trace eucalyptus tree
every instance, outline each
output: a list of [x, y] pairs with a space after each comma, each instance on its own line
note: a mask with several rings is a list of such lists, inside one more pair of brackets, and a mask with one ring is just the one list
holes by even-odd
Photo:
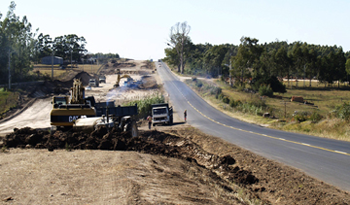
[[170, 46], [175, 49], [178, 55], [179, 62], [178, 65], [178, 72], [179, 72], [183, 73], [186, 60], [185, 52], [188, 51], [186, 47], [189, 43], [191, 41], [189, 37], [189, 33], [191, 29], [191, 27], [185, 22], [181, 23], [179, 22], [172, 26], [170, 30], [169, 39], [167, 45]]
[[252, 39], [248, 37], [242, 37], [241, 40], [241, 44], [239, 45], [237, 54], [234, 58], [234, 64], [233, 62], [234, 67], [233, 71], [232, 71], [236, 78], [241, 79], [241, 85], [242, 87], [244, 83], [244, 79], [246, 76], [246, 78], [251, 76], [251, 71], [254, 67], [259, 59], [262, 52], [262, 46], [258, 45], [258, 40], [254, 38]]

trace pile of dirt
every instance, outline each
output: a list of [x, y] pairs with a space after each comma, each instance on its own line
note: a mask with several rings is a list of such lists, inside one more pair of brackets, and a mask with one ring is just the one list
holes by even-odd
[[134, 63], [114, 63], [112, 66], [115, 68], [125, 68], [130, 67], [134, 67], [137, 65]]
[[31, 90], [30, 91], [28, 95], [28, 97], [35, 98], [42, 97], [46, 97], [49, 95], [53, 93], [57, 95], [60, 94], [64, 94], [68, 93], [73, 84], [73, 79], [80, 79], [82, 82], [83, 86], [87, 86], [91, 77], [87, 72], [82, 71], [76, 74], [68, 80], [66, 81], [55, 80], [53, 81], [46, 81], [42, 84], [40, 84], [32, 88], [27, 88]]
[[148, 89], [157, 88], [158, 86], [157, 82], [155, 78], [151, 76], [142, 76], [140, 82], [140, 84], [139, 88]]
[[47, 131], [28, 128], [17, 129], [12, 133], [6, 136], [3, 141], [3, 146], [7, 147], [48, 149], [51, 151], [55, 149], [91, 149], [114, 150], [134, 151], [176, 158], [189, 161], [207, 169], [210, 173], [210, 178], [218, 183], [228, 192], [233, 192], [232, 184], [234, 183], [244, 189], [249, 198], [258, 200], [263, 204], [350, 204], [350, 199], [349, 194], [310, 177], [294, 169], [255, 155], [223, 141], [196, 131], [187, 129], [179, 130], [172, 130], [168, 132], [152, 131], [141, 131], [139, 137], [132, 138], [125, 132], [120, 133], [113, 129], [109, 131], [102, 127], [90, 133], [68, 131], [68, 132], [57, 131], [51, 134]]

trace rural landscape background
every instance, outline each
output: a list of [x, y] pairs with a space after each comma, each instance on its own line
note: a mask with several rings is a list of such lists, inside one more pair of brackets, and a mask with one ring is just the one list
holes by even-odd
[[[121, 106], [138, 105], [137, 123], [141, 135], [136, 138], [129, 138], [113, 131], [99, 130], [86, 134], [69, 131], [51, 131], [49, 125], [49, 112], [39, 124], [32, 123], [36, 119], [21, 119], [24, 123], [28, 120], [34, 126], [14, 128], [1, 134], [0, 173], [7, 177], [0, 184], [5, 190], [0, 196], [3, 203], [50, 203], [75, 202], [100, 204], [120, 201], [124, 204], [155, 204], [160, 203], [183, 204], [350, 204], [348, 189], [341, 189], [309, 176], [300, 170], [260, 156], [219, 138], [202, 132], [183, 120], [183, 110], [175, 110], [176, 118], [173, 126], [154, 126], [149, 131], [146, 118], [150, 113], [151, 105], [157, 103], [173, 103], [159, 71], [169, 69], [174, 77], [188, 86], [211, 106], [231, 117], [262, 127], [350, 142], [350, 82], [350, 42], [346, 35], [349, 31], [343, 24], [349, 16], [343, 9], [350, 4], [342, 1], [318, 3], [314, 2], [277, 3], [273, 1], [266, 3], [256, 1], [245, 3], [221, 1], [228, 6], [224, 9], [204, 0], [202, 5], [180, 1], [183, 6], [173, 3], [155, 2], [119, 5], [109, 2], [102, 7], [96, 5], [96, 20], [79, 10], [78, 5], [87, 12], [94, 8], [88, 3], [73, 3], [61, 18], [77, 21], [73, 25], [62, 24], [63, 20], [47, 17], [52, 24], [38, 19], [31, 9], [22, 9], [26, 2], [7, 2], [7, 9], [0, 3], [0, 125], [11, 121], [39, 101], [46, 105], [41, 111], [46, 113], [51, 97], [68, 93], [73, 79], [80, 77], [86, 87], [89, 80], [105, 74], [108, 83], [86, 90], [86, 95], [92, 95], [99, 100], [113, 99], [116, 104]], [[115, 85], [120, 73], [141, 81], [147, 77], [149, 87], [116, 89]], [[94, 191], [85, 187], [95, 185], [104, 190], [93, 195], [88, 195]], [[54, 164], [50, 157], [63, 158], [61, 167]], [[125, 184], [120, 187], [107, 181], [111, 175], [116, 183]], [[55, 155], [46, 155], [48, 147], [54, 147]], [[34, 197], [31, 185], [41, 194]], [[51, 17], [46, 7], [40, 12]], [[35, 143], [29, 140], [34, 136], [40, 136]], [[298, 7], [305, 16], [295, 14]], [[115, 150], [116, 155], [112, 155], [104, 150]], [[69, 140], [86, 138], [78, 143]], [[205, 21], [192, 16], [204, 16]], [[174, 13], [178, 6], [182, 8], [178, 13]], [[170, 17], [158, 17], [173, 13]], [[69, 171], [70, 167], [75, 167], [75, 171]], [[180, 192], [176, 187], [184, 187]], [[71, 184], [67, 178], [73, 178]], [[0, 131], [7, 129], [0, 126]], [[35, 27], [39, 21], [40, 28]]]

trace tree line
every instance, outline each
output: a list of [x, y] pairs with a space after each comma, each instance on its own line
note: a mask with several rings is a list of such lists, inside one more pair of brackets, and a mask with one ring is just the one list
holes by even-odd
[[110, 57], [120, 58], [118, 54], [107, 54], [99, 53], [93, 54], [89, 53], [85, 47], [87, 43], [86, 39], [82, 36], [80, 37], [75, 34], [71, 34], [60, 36], [53, 38], [50, 35], [42, 33], [38, 34], [39, 28], [32, 32], [32, 26], [25, 15], [22, 19], [14, 13], [16, 6], [15, 1], [12, 1], [9, 6], [9, 10], [5, 16], [0, 11], [0, 79], [2, 83], [8, 82], [9, 76], [9, 69], [10, 67], [11, 78], [10, 76], [11, 82], [18, 82], [32, 80], [35, 76], [29, 74], [33, 69], [35, 63], [40, 63], [43, 57], [53, 55], [61, 57], [66, 61], [72, 63], [71, 61], [78, 63], [90, 58], [99, 59], [104, 59]]
[[[260, 44], [257, 38], [242, 37], [239, 45], [228, 44], [214, 45], [208, 43], [204, 44], [193, 44], [188, 34], [180, 31], [175, 33], [172, 27], [170, 34], [170, 42], [174, 42], [173, 39], [180, 39], [176, 43], [165, 49], [166, 57], [163, 59], [171, 65], [178, 68], [178, 72], [206, 76], [211, 76], [215, 77], [220, 76], [230, 79], [233, 85], [239, 86], [243, 87], [249, 83], [253, 89], [257, 89], [264, 84], [268, 84], [272, 87], [274, 92], [282, 92], [286, 89], [279, 83], [282, 78], [293, 79], [309, 79], [308, 86], [311, 86], [311, 79], [317, 79], [320, 83], [346, 82], [350, 73], [350, 52], [344, 52], [341, 46], [327, 46], [310, 44], [299, 41], [291, 43], [284, 41], [277, 41], [268, 43]], [[182, 58], [175, 46], [183, 46]]]

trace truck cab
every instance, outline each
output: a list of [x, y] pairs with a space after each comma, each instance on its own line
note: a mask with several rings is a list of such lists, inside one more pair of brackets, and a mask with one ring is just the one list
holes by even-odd
[[95, 78], [91, 78], [89, 81], [89, 86], [92, 87], [98, 87], [99, 86], [98, 82]]
[[167, 103], [162, 103], [160, 104], [153, 104], [152, 107], [152, 123], [154, 127], [157, 124], [169, 124], [169, 125], [173, 123], [173, 108], [168, 106], [170, 105]]
[[99, 83], [103, 83], [101, 82], [106, 83], [106, 77], [104, 75], [100, 75], [102, 76], [99, 76]]

